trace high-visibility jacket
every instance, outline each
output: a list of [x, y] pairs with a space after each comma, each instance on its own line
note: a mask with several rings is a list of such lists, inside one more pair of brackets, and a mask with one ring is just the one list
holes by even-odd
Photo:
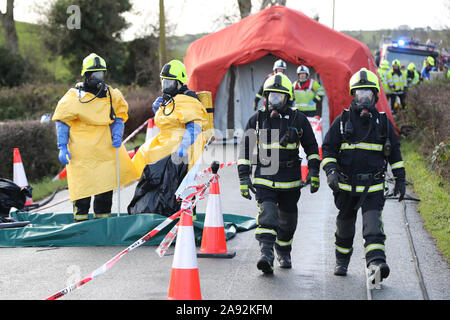
[[[396, 178], [405, 178], [405, 172], [404, 163], [400, 151], [400, 144], [394, 128], [392, 124], [385, 114], [377, 111], [372, 112], [373, 116], [368, 120], [363, 119], [355, 112], [346, 108], [334, 121], [326, 135], [322, 147], [323, 157], [322, 164], [325, 171], [335, 170], [341, 174], [342, 179], [339, 186], [342, 191], [350, 192], [354, 195], [362, 194], [368, 185], [368, 192], [380, 192], [384, 190], [384, 174], [387, 167], [387, 161], [390, 165], [393, 173]], [[346, 121], [351, 121], [353, 129], [353, 134], [347, 135], [344, 131]], [[385, 144], [388, 137], [391, 147], [391, 151], [389, 155], [385, 155]], [[367, 137], [364, 140], [360, 141], [363, 137]]]
[[295, 107], [301, 111], [316, 111], [316, 102], [320, 101], [322, 96], [324, 95], [324, 91], [321, 85], [316, 81], [310, 78], [306, 81], [302, 83], [296, 80], [293, 84], [294, 88], [295, 102]]
[[[238, 168], [239, 177], [250, 176], [252, 172], [251, 163], [256, 164], [253, 183], [256, 186], [278, 191], [287, 191], [300, 188], [301, 184], [301, 160], [299, 156], [299, 152], [300, 142], [304, 149], [308, 160], [308, 167], [319, 170], [320, 162], [317, 143], [312, 129], [307, 117], [297, 110], [288, 109], [285, 115], [279, 118], [271, 119], [268, 111], [258, 111], [248, 120], [243, 138], [242, 138], [239, 151]], [[286, 132], [288, 127], [293, 127], [297, 128], [298, 132], [302, 132], [301, 139], [297, 142], [289, 142], [284, 146], [279, 144]], [[257, 158], [255, 159], [253, 153], [255, 146]]]
[[392, 68], [389, 72], [389, 73], [392, 79], [392, 84], [391, 89], [392, 93], [396, 93], [401, 94], [407, 86], [407, 81], [405, 76], [399, 69], [396, 73]]
[[379, 67], [378, 72], [379, 76], [381, 81], [381, 83], [385, 92], [385, 94], [390, 94], [391, 90], [392, 82], [392, 76], [389, 72], [389, 68], [384, 68], [386, 69], [380, 68]]
[[406, 77], [408, 86], [410, 85], [414, 85], [419, 83], [420, 77], [419, 73], [416, 71], [415, 70], [411, 71], [408, 70], [406, 74]]

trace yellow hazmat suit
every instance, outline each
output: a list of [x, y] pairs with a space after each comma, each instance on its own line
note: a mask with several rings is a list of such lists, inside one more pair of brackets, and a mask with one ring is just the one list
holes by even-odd
[[[110, 125], [113, 121], [110, 117], [111, 107], [109, 92], [105, 98], [96, 98], [88, 103], [79, 103], [79, 89], [71, 88], [60, 100], [52, 117], [53, 121], [62, 121], [70, 127], [70, 131], [68, 148], [71, 155], [71, 159], [66, 167], [70, 200], [73, 201], [117, 189], [117, 169], [116, 150], [112, 145]], [[139, 177], [123, 144], [119, 149], [120, 179], [120, 184], [124, 185]], [[112, 105], [116, 116], [123, 119], [124, 124], [128, 119], [128, 105], [120, 91], [116, 89], [111, 89]], [[93, 94], [81, 91], [82, 101], [87, 101], [93, 98]]]
[[160, 133], [150, 140], [144, 143], [138, 150], [132, 160], [132, 163], [141, 175], [146, 165], [157, 161], [177, 151], [185, 131], [185, 124], [192, 121], [202, 128], [202, 133], [198, 135], [195, 141], [188, 149], [188, 157], [189, 163], [188, 168], [190, 169], [195, 162], [199, 159], [203, 151], [203, 148], [206, 142], [208, 125], [207, 114], [206, 110], [202, 103], [193, 97], [182, 94], [177, 94], [169, 104], [165, 108], [161, 106], [158, 110], [155, 116], [155, 125], [160, 129]]

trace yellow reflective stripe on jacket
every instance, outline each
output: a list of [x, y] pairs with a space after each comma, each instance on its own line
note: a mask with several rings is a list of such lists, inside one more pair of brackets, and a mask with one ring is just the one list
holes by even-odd
[[244, 159], [238, 159], [238, 165], [250, 165], [250, 160]]
[[354, 144], [342, 143], [340, 148], [341, 150], [356, 149], [360, 149], [372, 151], [382, 151], [383, 149], [383, 145], [379, 144], [363, 143]]
[[287, 149], [294, 150], [298, 147], [296, 143], [290, 143], [286, 145], [286, 147], [281, 146], [279, 143], [275, 142], [270, 144], [265, 144], [263, 143], [261, 144], [263, 149]]
[[289, 182], [276, 182], [261, 178], [255, 178], [253, 184], [256, 185], [263, 185], [271, 188], [278, 189], [287, 189], [292, 188], [299, 187], [301, 182], [300, 180]]
[[[381, 184], [372, 185], [369, 187], [368, 192], [374, 192], [383, 190], [383, 183], [379, 183]], [[352, 186], [348, 184], [340, 183], [339, 182], [339, 186], [341, 190], [348, 191], [352, 191]], [[356, 192], [363, 192], [365, 188], [365, 186], [356, 186]]]
[[365, 248], [365, 252], [366, 254], [371, 251], [374, 250], [381, 250], [385, 251], [385, 247], [384, 244], [371, 244], [369, 245]]
[[405, 168], [404, 167], [404, 162], [402, 161], [398, 161], [400, 162], [397, 162], [391, 165], [391, 169]]
[[334, 162], [335, 163], [337, 162], [336, 158], [335, 158], [327, 157], [329, 158], [325, 158], [322, 160], [322, 164], [323, 166], [327, 164], [328, 163]]
[[317, 154], [312, 154], [308, 156], [307, 159], [308, 160], [315, 159], [320, 160], [320, 156]]

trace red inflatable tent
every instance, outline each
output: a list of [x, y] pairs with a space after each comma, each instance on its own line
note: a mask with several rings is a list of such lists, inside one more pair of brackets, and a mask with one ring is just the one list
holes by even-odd
[[[328, 97], [329, 119], [330, 124], [343, 110], [349, 106], [351, 100], [348, 84], [351, 75], [364, 66], [377, 74], [374, 58], [366, 45], [355, 39], [329, 28], [298, 11], [281, 6], [274, 6], [252, 15], [217, 32], [208, 35], [193, 42], [188, 49], [184, 61], [188, 74], [190, 88], [197, 91], [207, 90], [212, 92], [214, 104], [221, 117], [229, 113], [238, 114], [240, 109], [246, 110], [244, 114], [239, 114], [234, 123], [235, 127], [242, 127], [253, 112], [253, 99], [264, 79], [264, 75], [272, 72], [272, 62], [279, 58], [288, 62], [288, 76], [292, 81], [296, 80], [296, 66], [303, 64], [311, 68], [317, 73]], [[387, 112], [393, 122], [388, 102], [384, 94], [381, 94], [377, 107], [381, 111]], [[217, 108], [221, 102], [228, 111], [221, 112]], [[233, 124], [229, 123], [218, 129], [233, 129]], [[226, 75], [230, 75], [230, 69], [232, 81], [225, 82]], [[226, 95], [220, 94], [221, 86]], [[234, 107], [230, 109], [230, 102], [234, 103]], [[257, 63], [265, 60], [265, 63]]]

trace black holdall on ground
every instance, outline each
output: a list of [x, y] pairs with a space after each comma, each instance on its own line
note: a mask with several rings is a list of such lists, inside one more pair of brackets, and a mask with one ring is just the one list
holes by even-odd
[[31, 197], [32, 193], [31, 187], [27, 187], [21, 188], [11, 180], [0, 178], [0, 229], [5, 228], [13, 228], [26, 226], [30, 222], [24, 221], [19, 222], [9, 217], [10, 208], [14, 207], [18, 209], [24, 208], [26, 201], [26, 196]]

